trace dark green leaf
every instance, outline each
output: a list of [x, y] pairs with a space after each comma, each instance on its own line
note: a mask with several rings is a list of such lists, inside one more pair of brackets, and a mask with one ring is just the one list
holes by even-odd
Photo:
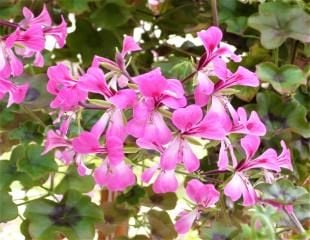
[[261, 32], [261, 39], [262, 45], [268, 49], [278, 48], [287, 38], [291, 38], [305, 42], [310, 42], [310, 28], [308, 27], [310, 23], [310, 16], [301, 8], [297, 6], [292, 5], [278, 1], [279, 2], [270, 2], [264, 3], [259, 5], [259, 14], [255, 16], [250, 16], [248, 23], [251, 27]]
[[17, 207], [12, 200], [12, 197], [5, 191], [0, 191], [0, 222], [6, 222], [15, 219], [18, 215], [18, 211]]
[[286, 65], [282, 66], [279, 68], [275, 65], [274, 64], [269, 62], [258, 64], [256, 73], [261, 80], [269, 82], [273, 87], [275, 90], [281, 94], [290, 94], [296, 91], [296, 90], [301, 84], [305, 84], [306, 80], [303, 71], [296, 66], [294, 65]]
[[49, 173], [49, 172], [56, 171], [57, 169], [57, 165], [55, 161], [54, 162], [54, 157], [52, 153], [50, 153], [43, 155], [42, 153], [44, 148], [40, 146], [35, 144], [29, 144], [31, 145], [26, 145], [24, 146], [20, 145], [19, 147], [20, 155], [15, 155], [13, 159], [17, 159], [17, 164], [18, 170], [26, 173], [32, 177], [33, 179], [37, 179], [43, 177]]
[[150, 224], [151, 230], [152, 235], [157, 238], [162, 239], [173, 239], [177, 237], [177, 234], [174, 228], [174, 226], [167, 212], [154, 210], [150, 210], [147, 214], [147, 217]]
[[70, 166], [68, 170], [67, 169], [66, 174], [61, 181], [55, 188], [55, 192], [58, 193], [62, 194], [69, 190], [75, 190], [84, 193], [88, 192], [92, 190], [94, 186], [94, 182], [92, 176], [86, 175], [88, 176], [81, 176], [78, 174], [75, 166]]

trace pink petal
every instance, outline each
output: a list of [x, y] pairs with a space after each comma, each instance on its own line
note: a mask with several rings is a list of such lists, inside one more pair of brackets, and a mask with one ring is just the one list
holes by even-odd
[[115, 165], [119, 164], [124, 158], [123, 145], [123, 141], [116, 137], [111, 136], [107, 138], [106, 143], [107, 152], [109, 160], [111, 165]]
[[222, 31], [217, 27], [213, 26], [205, 30], [203, 30], [197, 33], [198, 36], [203, 43], [204, 46], [207, 53], [210, 54], [211, 54], [218, 45], [222, 39]]
[[200, 121], [201, 121], [203, 115], [202, 111], [200, 107], [196, 105], [190, 105], [186, 107], [178, 109], [173, 112], [172, 119], [173, 124], [179, 129], [183, 131], [185, 131], [190, 128], [196, 124]]
[[229, 162], [228, 154], [226, 146], [224, 142], [225, 141], [221, 141], [221, 145], [219, 153], [219, 158], [217, 164], [217, 165], [220, 171], [221, 170], [227, 170], [227, 169]]
[[255, 111], [252, 111], [249, 119], [246, 124], [246, 128], [248, 129], [249, 133], [254, 134], [259, 136], [263, 136], [265, 135], [267, 131], [265, 126], [263, 122], [260, 119], [258, 115]]
[[231, 200], [235, 202], [236, 201], [240, 198], [243, 193], [244, 189], [245, 191], [244, 183], [240, 177], [238, 173], [234, 174], [232, 178], [224, 188], [224, 194], [229, 197], [230, 197]]
[[161, 74], [160, 68], [157, 68], [153, 70], [144, 74], [138, 76], [134, 78], [134, 81], [137, 82], [140, 91], [144, 96], [149, 97], [159, 97], [166, 88], [167, 86], [167, 81], [165, 77]]
[[80, 79], [79, 83], [78, 83], [80, 87], [89, 92], [96, 93], [100, 94], [104, 96], [111, 96], [112, 94], [108, 86], [107, 85], [103, 71], [99, 68], [91, 67], [87, 70], [87, 73], [83, 75]]
[[175, 226], [175, 230], [180, 234], [184, 234], [188, 232], [191, 228], [194, 222], [198, 216], [198, 215], [197, 211], [192, 211], [194, 212], [189, 212], [185, 214], [184, 214], [176, 221]]
[[166, 172], [161, 172], [155, 181], [152, 187], [154, 192], [159, 194], [161, 193], [174, 192], [177, 190], [178, 186], [178, 182], [175, 175], [174, 171], [164, 171]]
[[168, 146], [161, 156], [160, 163], [160, 165], [161, 169], [166, 170], [173, 170], [175, 169], [177, 164], [180, 160], [180, 151], [181, 139], [177, 137], [168, 145]]
[[196, 179], [192, 179], [187, 183], [186, 190], [187, 195], [189, 196], [191, 200], [204, 207], [209, 207], [215, 204], [219, 199], [220, 193], [215, 189], [214, 185], [210, 184], [204, 184], [198, 180]]
[[202, 73], [199, 70], [197, 80], [198, 80], [198, 84], [195, 89], [194, 91], [195, 103], [200, 106], [204, 106], [207, 104], [208, 104], [210, 97], [213, 92], [214, 88], [214, 83], [208, 78], [206, 74]]
[[125, 36], [124, 41], [123, 39], [123, 43], [122, 52], [121, 52], [123, 56], [129, 53], [130, 52], [138, 51], [141, 50], [141, 47], [137, 44], [133, 38], [134, 37], [129, 36]]
[[56, 41], [59, 47], [61, 48], [65, 45], [65, 41], [67, 37], [67, 24], [62, 15], [61, 17], [62, 21], [61, 22], [59, 25], [51, 27], [52, 28], [46, 29], [44, 31], [45, 34], [53, 37]]
[[285, 168], [290, 170], [293, 171], [293, 169], [291, 159], [291, 155], [290, 151], [287, 147], [284, 141], [282, 139], [281, 141], [282, 151], [280, 155], [279, 155], [277, 159], [277, 163], [279, 164], [281, 168]]
[[74, 150], [79, 153], [85, 154], [92, 153], [96, 153], [99, 151], [100, 147], [100, 146], [99, 142], [95, 135], [90, 132], [85, 132], [87, 131], [83, 132], [77, 137], [72, 140], [72, 145]]
[[260, 144], [260, 138], [257, 136], [251, 135], [247, 135], [240, 140], [242, 148], [243, 148], [246, 154], [246, 158], [247, 160], [251, 159], [254, 156], [257, 151]]
[[55, 148], [62, 147], [69, 147], [71, 146], [69, 142], [68, 141], [64, 139], [64, 137], [59, 135], [55, 132], [52, 130], [50, 130], [47, 132], [47, 136], [46, 136], [44, 152], [41, 154], [45, 154]]
[[187, 171], [192, 172], [196, 171], [198, 168], [199, 170], [200, 162], [199, 160], [193, 152], [190, 146], [186, 140], [184, 140], [183, 143], [183, 161], [184, 165], [187, 170]]
[[137, 97], [135, 91], [131, 89], [123, 89], [125, 90], [120, 90], [113, 95], [113, 96], [109, 98], [109, 101], [115, 106], [120, 109], [122, 109], [129, 108], [134, 106], [137, 100]]
[[157, 170], [158, 170], [159, 166], [160, 165], [156, 164], [155, 165], [149, 168], [145, 169], [143, 173], [142, 174], [141, 178], [143, 182], [148, 183], [149, 183], [152, 178]]

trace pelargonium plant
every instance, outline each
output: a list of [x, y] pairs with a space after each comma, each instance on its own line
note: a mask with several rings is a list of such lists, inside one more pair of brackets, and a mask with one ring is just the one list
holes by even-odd
[[[272, 148], [260, 147], [262, 137], [267, 134], [267, 128], [258, 113], [240, 106], [236, 108], [231, 101], [231, 94], [236, 86], [259, 87], [260, 83], [255, 73], [237, 64], [243, 59], [226, 43], [222, 42], [223, 34], [219, 27], [213, 26], [196, 34], [205, 49], [199, 58], [191, 58], [196, 69], [183, 79], [167, 78], [159, 66], [134, 75], [129, 69], [132, 56], [144, 50], [132, 36], [124, 36], [121, 50], [116, 50], [114, 59], [95, 55], [90, 66], [85, 70], [74, 71], [66, 62], [59, 61], [56, 65], [48, 67], [46, 74], [48, 78], [46, 90], [53, 98], [49, 105], [52, 110], [49, 114], [53, 120], [53, 125], [45, 129], [44, 149], [40, 155], [52, 154], [66, 166], [76, 167], [79, 176], [91, 176], [98, 186], [111, 192], [124, 192], [137, 185], [150, 185], [154, 193], [160, 195], [176, 192], [185, 189], [186, 200], [192, 208], [181, 210], [175, 220], [174, 230], [180, 235], [185, 234], [197, 225], [204, 214], [222, 204], [234, 206], [252, 207], [256, 205], [268, 205], [287, 212], [290, 217], [296, 220], [293, 205], [267, 199], [262, 196], [262, 191], [257, 186], [257, 182], [270, 184], [282, 177], [281, 172], [293, 171], [290, 151], [283, 139], [280, 143], [282, 150], [278, 151]], [[37, 17], [27, 8], [23, 9], [23, 19], [17, 23], [1, 20], [0, 24], [13, 30], [0, 38], [0, 100], [8, 94], [7, 107], [24, 102], [29, 87], [28, 83], [19, 84], [14, 81], [30, 66], [44, 67], [43, 53], [47, 38], [52, 37], [59, 49], [65, 46], [67, 34], [67, 24], [63, 17], [60, 25], [54, 25], [45, 5], [42, 11]], [[196, 145], [203, 146], [205, 151], [208, 146], [216, 147], [217, 162], [213, 164], [214, 168], [205, 170], [202, 166], [206, 160], [194, 150]], [[81, 125], [82, 115], [96, 110], [98, 118], [90, 125]], [[131, 151], [143, 154], [142, 159], [132, 158]], [[149, 1], [150, 8], [155, 8], [160, 1]], [[60, 203], [73, 201], [74, 197], [64, 197]], [[233, 62], [237, 69], [232, 71], [228, 66], [229, 62]], [[59, 220], [54, 212], [48, 217]], [[31, 59], [31, 63], [23, 63], [27, 58]], [[65, 196], [75, 196], [73, 192]]]
[[[218, 202], [221, 190], [233, 203], [242, 197], [244, 206], [254, 206], [260, 199], [251, 182], [251, 170], [259, 170], [267, 182], [273, 181], [273, 174], [279, 173], [284, 168], [292, 170], [290, 152], [282, 141], [282, 152], [278, 153], [273, 149], [268, 149], [261, 154], [256, 154], [260, 144], [260, 136], [266, 135], [266, 128], [256, 112], [252, 111], [249, 116], [244, 108], [235, 109], [224, 92], [234, 86], [259, 86], [259, 80], [254, 73], [243, 67], [239, 67], [234, 73], [227, 68], [227, 58], [237, 62], [241, 59], [226, 45], [221, 43], [222, 33], [218, 27], [212, 27], [197, 34], [205, 47], [205, 51], [197, 63], [196, 71], [191, 75], [197, 79], [193, 92], [185, 91], [183, 84], [187, 80], [167, 79], [162, 73], [159, 67], [137, 76], [130, 75], [126, 69], [129, 54], [142, 50], [130, 35], [124, 38], [122, 51], [116, 53], [114, 61], [100, 56], [94, 56], [92, 64], [85, 73], [73, 77], [69, 68], [61, 63], [48, 69], [47, 74], [49, 79], [46, 91], [55, 96], [49, 107], [59, 110], [55, 122], [59, 128], [48, 131], [45, 144], [45, 153], [56, 148], [56, 157], [66, 164], [75, 164], [80, 175], [91, 174], [97, 184], [111, 191], [123, 191], [127, 188], [136, 184], [137, 178], [141, 178], [142, 182], [152, 184], [153, 191], [159, 194], [177, 191], [182, 186], [178, 180], [176, 170], [181, 169], [189, 173], [197, 173], [196, 177], [186, 184], [186, 194], [197, 206], [191, 213], [183, 214], [177, 221], [175, 227], [180, 234], [186, 233], [204, 208], [212, 207]], [[219, 174], [230, 172], [231, 176], [226, 183], [215, 186], [203, 177], [207, 174], [199, 171], [200, 161], [191, 148], [191, 138], [220, 142], [218, 168], [210, 171]], [[153, 160], [152, 166], [144, 170], [141, 176], [136, 176], [134, 172], [135, 165], [126, 156], [127, 139], [135, 139], [137, 148], [151, 150], [149, 158], [159, 156], [159, 160]], [[77, 113], [85, 109], [102, 110], [102, 117], [88, 130], [81, 129], [74, 137], [68, 134], [69, 127], [78, 119]], [[231, 143], [230, 137], [236, 134], [241, 135], [240, 144], [246, 156], [239, 160], [234, 153], [238, 148]], [[101, 159], [99, 165], [92, 169], [87, 167], [87, 158], [92, 154]], [[190, 100], [190, 95], [194, 95], [194, 100]]]

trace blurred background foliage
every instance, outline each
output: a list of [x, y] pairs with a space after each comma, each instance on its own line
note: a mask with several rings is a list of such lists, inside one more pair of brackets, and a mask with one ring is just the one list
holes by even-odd
[[[0, 222], [6, 222], [19, 216], [22, 220], [21, 231], [27, 239], [61, 239], [64, 235], [70, 239], [92, 239], [96, 229], [103, 230], [108, 234], [114, 232], [118, 225], [128, 221], [129, 217], [135, 217], [133, 228], [147, 228], [148, 235], [138, 235], [130, 239], [172, 239], [176, 236], [168, 211], [175, 208], [177, 199], [176, 194], [155, 195], [150, 188], [136, 186], [119, 195], [114, 202], [101, 203], [103, 212], [84, 195], [94, 188], [93, 180], [89, 177], [79, 177], [74, 167], [66, 168], [55, 162], [53, 155], [41, 155], [42, 143], [46, 129], [52, 127], [49, 105], [50, 97], [45, 91], [47, 67], [59, 61], [68, 61], [76, 71], [88, 68], [95, 54], [113, 59], [116, 48], [120, 49], [124, 34], [139, 36], [143, 50], [132, 57], [129, 72], [133, 75], [147, 71], [152, 67], [159, 66], [167, 77], [183, 79], [195, 69], [193, 58], [201, 55], [203, 48], [187, 37], [218, 22], [224, 33], [224, 41], [235, 46], [237, 53], [243, 55], [242, 65], [256, 72], [262, 83], [260, 88], [238, 87], [230, 96], [235, 107], [245, 105], [248, 110], [257, 110], [268, 128], [268, 133], [263, 139], [263, 149], [273, 147], [279, 150], [279, 142], [283, 138], [292, 151], [292, 158], [295, 171], [288, 174], [288, 182], [275, 183], [273, 190], [268, 186], [261, 186], [262, 191], [283, 200], [281, 204], [293, 204], [296, 208], [296, 214], [305, 226], [309, 225], [310, 211], [309, 207], [310, 129], [310, 97], [309, 93], [310, 59], [310, 3], [306, 0], [258, 1], [252, 0], [164, 0], [156, 7], [152, 7], [142, 0], [2, 0], [0, 4], [0, 18], [18, 21], [21, 17], [22, 7], [27, 6], [38, 15], [45, 3], [56, 24], [62, 14], [67, 21], [71, 32], [68, 36], [66, 46], [62, 49], [55, 49], [44, 53], [46, 64], [45, 68], [26, 67], [26, 73], [18, 81], [26, 81], [32, 84], [25, 103], [7, 109], [4, 102], [0, 103], [0, 188]], [[225, 201], [220, 210], [212, 209], [202, 215], [202, 224], [196, 226], [198, 232], [189, 234], [188, 239], [227, 239], [300, 239], [295, 231], [283, 231], [293, 223], [272, 208], [260, 206], [247, 211], [237, 205], [232, 209]], [[26, 193], [34, 188], [41, 188], [43, 195], [36, 200], [30, 199], [26, 195], [19, 201], [12, 199], [11, 193], [14, 181], [19, 181]], [[208, 155], [202, 161], [202, 170], [209, 171], [217, 160], [217, 147], [207, 145]], [[83, 114], [82, 127], [91, 126], [101, 113], [87, 112]], [[156, 207], [145, 214], [138, 214], [141, 206]], [[17, 206], [27, 206], [23, 216], [17, 210]], [[193, 86], [193, 81], [188, 81], [186, 87], [189, 91]], [[215, 18], [214, 3], [217, 3], [218, 17]], [[139, 154], [131, 153], [126, 157], [134, 159]], [[233, 71], [237, 66], [232, 62], [229, 66]], [[1, 34], [11, 30], [1, 27]], [[170, 40], [185, 37], [182, 41]], [[275, 223], [283, 228], [275, 229]], [[117, 239], [129, 239], [124, 236]], [[143, 152], [138, 157], [144, 157]]]

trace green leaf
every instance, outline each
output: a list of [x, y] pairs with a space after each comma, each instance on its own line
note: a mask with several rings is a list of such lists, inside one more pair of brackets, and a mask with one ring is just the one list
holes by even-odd
[[146, 191], [146, 195], [147, 197], [142, 200], [142, 204], [147, 206], [152, 207], [156, 206], [161, 208], [164, 210], [171, 210], [175, 208], [176, 206], [177, 201], [177, 197], [175, 193], [156, 194], [156, 193], [153, 192], [152, 187], [148, 187], [144, 190]]
[[64, 196], [61, 202], [57, 203], [46, 199], [36, 200], [28, 204], [24, 215], [29, 222], [28, 232], [33, 238], [38, 240], [53, 239], [57, 239], [62, 234], [66, 236], [70, 240], [78, 240], [93, 239], [95, 231], [94, 224], [102, 221], [103, 217], [102, 211], [98, 206], [91, 202], [90, 197], [81, 195], [78, 191], [69, 191]]
[[245, 30], [247, 27], [247, 22], [248, 18], [244, 16], [238, 16], [240, 17], [236, 17], [230, 18], [224, 22], [227, 24], [227, 31], [229, 32], [242, 34]]
[[234, 88], [238, 90], [238, 92], [234, 95], [237, 97], [242, 100], [246, 102], [251, 102], [256, 95], [258, 91], [258, 88], [253, 87], [241, 86], [235, 86]]
[[0, 191], [0, 222], [6, 222], [15, 219], [18, 215], [18, 211], [17, 207], [12, 200], [12, 197], [5, 191]]
[[[76, 61], [78, 60], [76, 56], [77, 54], [81, 54], [83, 63], [86, 67], [90, 64], [94, 55], [96, 54], [98, 55], [112, 58], [115, 52], [115, 48], [119, 42], [114, 32], [108, 30], [102, 29], [101, 31], [97, 31], [90, 22], [84, 19], [77, 19], [75, 32], [69, 35], [67, 39], [67, 46], [69, 47], [70, 53], [74, 58], [72, 59]], [[66, 53], [61, 59], [68, 59], [68, 55]]]
[[27, 121], [23, 123], [21, 123], [19, 128], [15, 128], [14, 130], [10, 131], [9, 135], [10, 139], [13, 139], [18, 140], [22, 143], [28, 143], [32, 141], [38, 142], [42, 142], [43, 138], [43, 131], [44, 129], [39, 125], [31, 121]]
[[88, 176], [81, 176], [78, 174], [75, 166], [70, 166], [66, 172], [66, 174], [60, 182], [55, 188], [55, 192], [58, 193], [62, 194], [69, 190], [75, 190], [84, 193], [90, 192], [93, 188], [94, 186], [94, 182], [92, 176], [86, 175]]
[[107, 29], [112, 29], [112, 30], [128, 22], [128, 21], [131, 17], [130, 11], [125, 2], [121, 1], [108, 1], [90, 15], [90, 19], [97, 27], [101, 27]]
[[287, 4], [279, 1], [277, 2], [270, 2], [264, 3], [259, 5], [259, 14], [250, 17], [248, 23], [249, 26], [261, 32], [261, 41], [262, 45], [268, 49], [276, 48], [283, 44], [283, 43], [287, 38], [291, 38], [305, 42], [310, 42], [310, 30], [309, 26], [310, 22], [310, 16], [301, 8], [295, 5]]
[[177, 234], [174, 228], [174, 226], [167, 212], [154, 210], [150, 210], [147, 214], [148, 222], [149, 220], [152, 235], [156, 238], [161, 239], [173, 239], [177, 237]]
[[279, 68], [275, 64], [268, 62], [258, 64], [256, 73], [261, 80], [268, 82], [272, 85], [275, 90], [281, 94], [291, 94], [296, 91], [296, 90], [301, 84], [305, 84], [306, 79], [305, 78], [303, 71], [296, 66], [294, 65], [284, 65]]
[[17, 164], [18, 170], [26, 173], [32, 177], [33, 179], [37, 179], [43, 177], [49, 173], [57, 170], [57, 165], [55, 161], [54, 162], [54, 157], [52, 153], [47, 153], [49, 154], [42, 155], [43, 149], [44, 148], [40, 146], [35, 144], [32, 144], [28, 145], [24, 145], [26, 146], [20, 145], [19, 147], [20, 155], [13, 157], [17, 159]]
[[134, 185], [130, 190], [125, 193], [121, 193], [117, 198], [117, 202], [120, 203], [126, 202], [130, 204], [131, 205], [135, 205], [139, 204], [140, 200], [144, 197], [145, 193], [145, 190], [141, 187], [137, 185]]
[[258, 93], [256, 98], [257, 104], [257, 109], [260, 115], [268, 126], [269, 132], [276, 131], [280, 129], [286, 129], [301, 135], [306, 138], [310, 136], [310, 126], [309, 121], [307, 118], [307, 109], [296, 100], [288, 99], [281, 96], [271, 91], [267, 91]]
[[256, 187], [261, 191], [262, 191], [262, 199], [265, 200], [270, 200], [283, 204], [287, 205], [288, 204], [293, 204], [303, 197], [308, 194], [307, 190], [302, 187], [296, 186], [293, 185], [290, 181], [285, 179], [282, 179], [272, 184], [262, 183], [264, 184], [260, 184]]
[[202, 227], [200, 231], [200, 237], [203, 239], [230, 239], [230, 235], [237, 229], [235, 226], [227, 226], [220, 222], [213, 222], [211, 226], [212, 227]]
[[64, 9], [70, 12], [74, 12], [76, 14], [80, 14], [84, 12], [89, 10], [89, 9], [88, 3], [96, 0], [59, 0], [58, 3], [62, 9]]

